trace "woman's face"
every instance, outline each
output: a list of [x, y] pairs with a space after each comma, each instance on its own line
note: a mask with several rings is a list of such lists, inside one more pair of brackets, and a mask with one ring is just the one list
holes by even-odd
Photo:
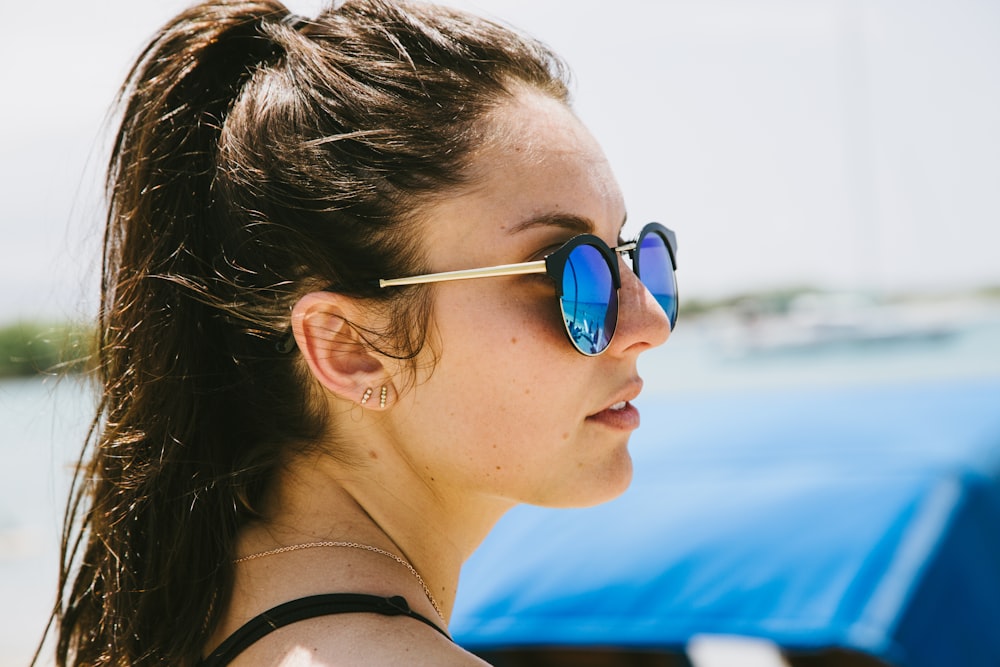
[[[589, 505], [616, 496], [628, 486], [632, 470], [626, 441], [638, 424], [638, 413], [630, 403], [642, 388], [635, 364], [640, 353], [665, 342], [670, 332], [667, 317], [624, 262], [618, 327], [609, 348], [599, 357], [585, 357], [572, 347], [563, 328], [552, 280], [543, 275], [497, 277], [433, 284], [429, 339], [436, 359], [432, 369], [399, 397], [390, 417], [397, 444], [429, 485], [444, 496], [482, 494], [507, 501], [553, 506]], [[428, 270], [434, 272], [538, 260], [578, 233], [592, 232], [614, 248], [626, 215], [623, 198], [606, 159], [593, 137], [561, 102], [527, 90], [494, 113], [493, 139], [473, 156], [474, 187], [425, 209], [423, 244]]]

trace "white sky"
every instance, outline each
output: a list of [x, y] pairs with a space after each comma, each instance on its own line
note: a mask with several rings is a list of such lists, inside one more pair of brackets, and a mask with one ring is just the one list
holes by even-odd
[[[577, 109], [605, 147], [624, 190], [632, 222], [657, 219], [679, 232], [681, 295], [707, 297], [790, 284], [898, 290], [1000, 285], [1000, 4], [990, 0], [597, 0], [450, 0], [502, 18], [547, 41], [568, 60], [575, 73]], [[100, 210], [94, 185], [99, 182], [102, 122], [112, 96], [141, 45], [159, 24], [188, 3], [175, 0], [48, 1], [5, 6], [5, 34], [0, 46], [0, 282], [0, 324], [18, 317], [90, 315], [96, 290]], [[313, 12], [319, 2], [302, 0], [288, 4], [305, 15]]]

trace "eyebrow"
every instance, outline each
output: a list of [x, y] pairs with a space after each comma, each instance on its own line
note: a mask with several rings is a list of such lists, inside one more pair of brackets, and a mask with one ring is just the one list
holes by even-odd
[[[512, 235], [537, 227], [556, 227], [563, 228], [578, 234], [595, 234], [595, 224], [588, 218], [572, 214], [562, 213], [545, 213], [522, 221], [509, 228], [508, 233]], [[622, 221], [621, 226], [618, 230], [620, 234], [627, 220], [627, 213]]]
[[522, 221], [512, 226], [507, 232], [512, 235], [538, 227], [557, 227], [580, 233], [593, 233], [594, 225], [588, 218], [571, 214], [561, 213], [545, 213]]

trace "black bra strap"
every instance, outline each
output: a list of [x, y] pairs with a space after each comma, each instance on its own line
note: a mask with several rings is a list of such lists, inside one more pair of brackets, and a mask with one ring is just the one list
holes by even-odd
[[253, 643], [279, 628], [299, 621], [316, 617], [346, 613], [375, 613], [388, 616], [408, 616], [428, 625], [447, 637], [447, 633], [429, 619], [411, 610], [405, 599], [401, 596], [383, 597], [365, 594], [335, 593], [304, 597], [277, 606], [253, 618], [232, 634], [206, 658], [200, 662], [200, 667], [223, 667]]

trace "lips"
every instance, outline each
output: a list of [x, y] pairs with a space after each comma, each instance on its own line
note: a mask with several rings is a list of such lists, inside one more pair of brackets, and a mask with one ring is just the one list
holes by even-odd
[[[608, 408], [588, 417], [587, 421], [591, 423], [596, 423], [618, 431], [632, 431], [639, 427], [640, 420], [639, 411], [630, 403], [624, 402], [622, 403], [617, 403]], [[615, 407], [619, 405], [623, 407]]]
[[613, 394], [611, 394], [610, 399], [598, 413], [610, 410], [613, 411], [620, 411], [628, 407], [630, 401], [635, 400], [641, 392], [643, 385], [641, 378], [635, 377], [627, 382], [622, 386]]
[[642, 387], [642, 381], [637, 378], [618, 392], [613, 401], [600, 411], [587, 417], [587, 421], [595, 422], [616, 430], [630, 431], [639, 427], [639, 411], [629, 402], [638, 396]]

